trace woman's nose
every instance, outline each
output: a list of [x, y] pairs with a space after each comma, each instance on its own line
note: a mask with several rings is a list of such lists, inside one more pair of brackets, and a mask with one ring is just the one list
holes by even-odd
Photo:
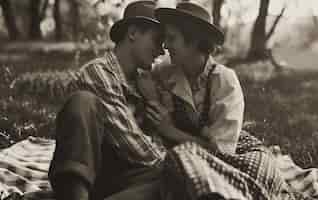
[[165, 53], [164, 48], [165, 50], [164, 45], [163, 43], [159, 48], [159, 55], [164, 55]]
[[168, 49], [167, 43], [165, 43], [167, 42], [163, 43], [163, 49]]

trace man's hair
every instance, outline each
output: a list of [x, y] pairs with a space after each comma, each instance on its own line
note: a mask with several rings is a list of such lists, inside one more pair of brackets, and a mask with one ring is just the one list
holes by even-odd
[[181, 21], [168, 23], [175, 27], [180, 31], [183, 36], [186, 43], [189, 44], [195, 44], [197, 45], [197, 49], [203, 53], [207, 54], [211, 54], [212, 53], [216, 50], [217, 46], [211, 35], [209, 35], [203, 32], [199, 32], [200, 29], [201, 28], [194, 24], [189, 24], [189, 22], [183, 21], [179, 20]]
[[159, 29], [159, 26], [152, 23], [146, 23], [143, 21], [136, 21], [128, 25], [121, 29], [121, 30], [118, 34], [118, 39], [117, 43], [119, 43], [124, 40], [124, 37], [125, 39], [127, 33], [130, 26], [135, 25], [139, 31], [141, 31], [143, 33], [149, 31], [147, 30], [155, 29]]

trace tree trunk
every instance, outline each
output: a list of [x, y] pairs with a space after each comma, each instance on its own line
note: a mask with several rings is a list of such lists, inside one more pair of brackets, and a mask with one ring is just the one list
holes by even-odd
[[260, 2], [259, 13], [258, 17], [257, 17], [252, 31], [251, 40], [250, 51], [249, 49], [248, 58], [251, 59], [263, 59], [267, 57], [266, 48], [266, 17], [267, 17], [270, 0], [261, 0]]
[[284, 13], [286, 9], [286, 7], [283, 7], [283, 8], [280, 13], [275, 19], [273, 24], [266, 36], [266, 42], [270, 39], [274, 32], [278, 24]]
[[49, 4], [49, 0], [44, 0], [43, 6], [41, 7], [40, 12], [40, 17], [41, 21], [45, 18], [46, 14], [46, 11]]
[[20, 36], [20, 32], [19, 32], [16, 24], [14, 15], [13, 14], [10, 2], [10, 0], [0, 0], [0, 5], [2, 8], [3, 15], [5, 24], [7, 28], [8, 32], [8, 33], [10, 40], [17, 40]]
[[76, 0], [72, 0], [71, 3], [72, 7], [73, 29], [73, 39], [76, 41], [80, 40], [79, 39], [79, 35], [80, 21], [79, 17], [80, 17], [79, 9], [79, 5], [77, 1]]
[[221, 15], [221, 10], [224, 0], [215, 0], [213, 1], [212, 2], [212, 9], [213, 23], [219, 27], [220, 27]]
[[60, 9], [60, 0], [55, 0], [53, 13], [55, 22], [55, 38], [58, 42], [59, 41], [62, 39], [62, 25]]
[[42, 38], [40, 26], [41, 20], [40, 10], [41, 0], [30, 0], [30, 5], [29, 9], [30, 15], [30, 29], [29, 38], [33, 40], [37, 40]]

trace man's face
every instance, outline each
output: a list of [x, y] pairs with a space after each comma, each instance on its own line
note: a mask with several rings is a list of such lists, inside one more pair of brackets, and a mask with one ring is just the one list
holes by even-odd
[[159, 28], [155, 27], [149, 29], [145, 31], [140, 31], [136, 34], [133, 52], [134, 56], [136, 59], [138, 66], [139, 67], [145, 70], [150, 70], [153, 62], [159, 55], [163, 55], [164, 53], [162, 45], [163, 39], [163, 34], [162, 32]]

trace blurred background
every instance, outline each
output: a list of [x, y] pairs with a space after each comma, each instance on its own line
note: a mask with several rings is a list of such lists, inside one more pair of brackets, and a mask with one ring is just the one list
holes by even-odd
[[[246, 107], [244, 128], [248, 130], [269, 145], [278, 145], [284, 153], [290, 154], [296, 163], [304, 167], [318, 167], [318, 4], [318, 0], [192, 0], [202, 5], [213, 15], [213, 22], [219, 26], [226, 35], [226, 41], [224, 46], [215, 57], [218, 61], [234, 69], [239, 76], [245, 95]], [[117, 20], [121, 18], [124, 7], [134, 0], [0, 0], [0, 147], [4, 148], [31, 135], [36, 136], [54, 138], [54, 120], [57, 111], [72, 89], [67, 85], [74, 71], [90, 59], [102, 55], [105, 50], [112, 48], [113, 44], [109, 40], [109, 28]], [[173, 7], [182, 0], [156, 0], [157, 7]]]

